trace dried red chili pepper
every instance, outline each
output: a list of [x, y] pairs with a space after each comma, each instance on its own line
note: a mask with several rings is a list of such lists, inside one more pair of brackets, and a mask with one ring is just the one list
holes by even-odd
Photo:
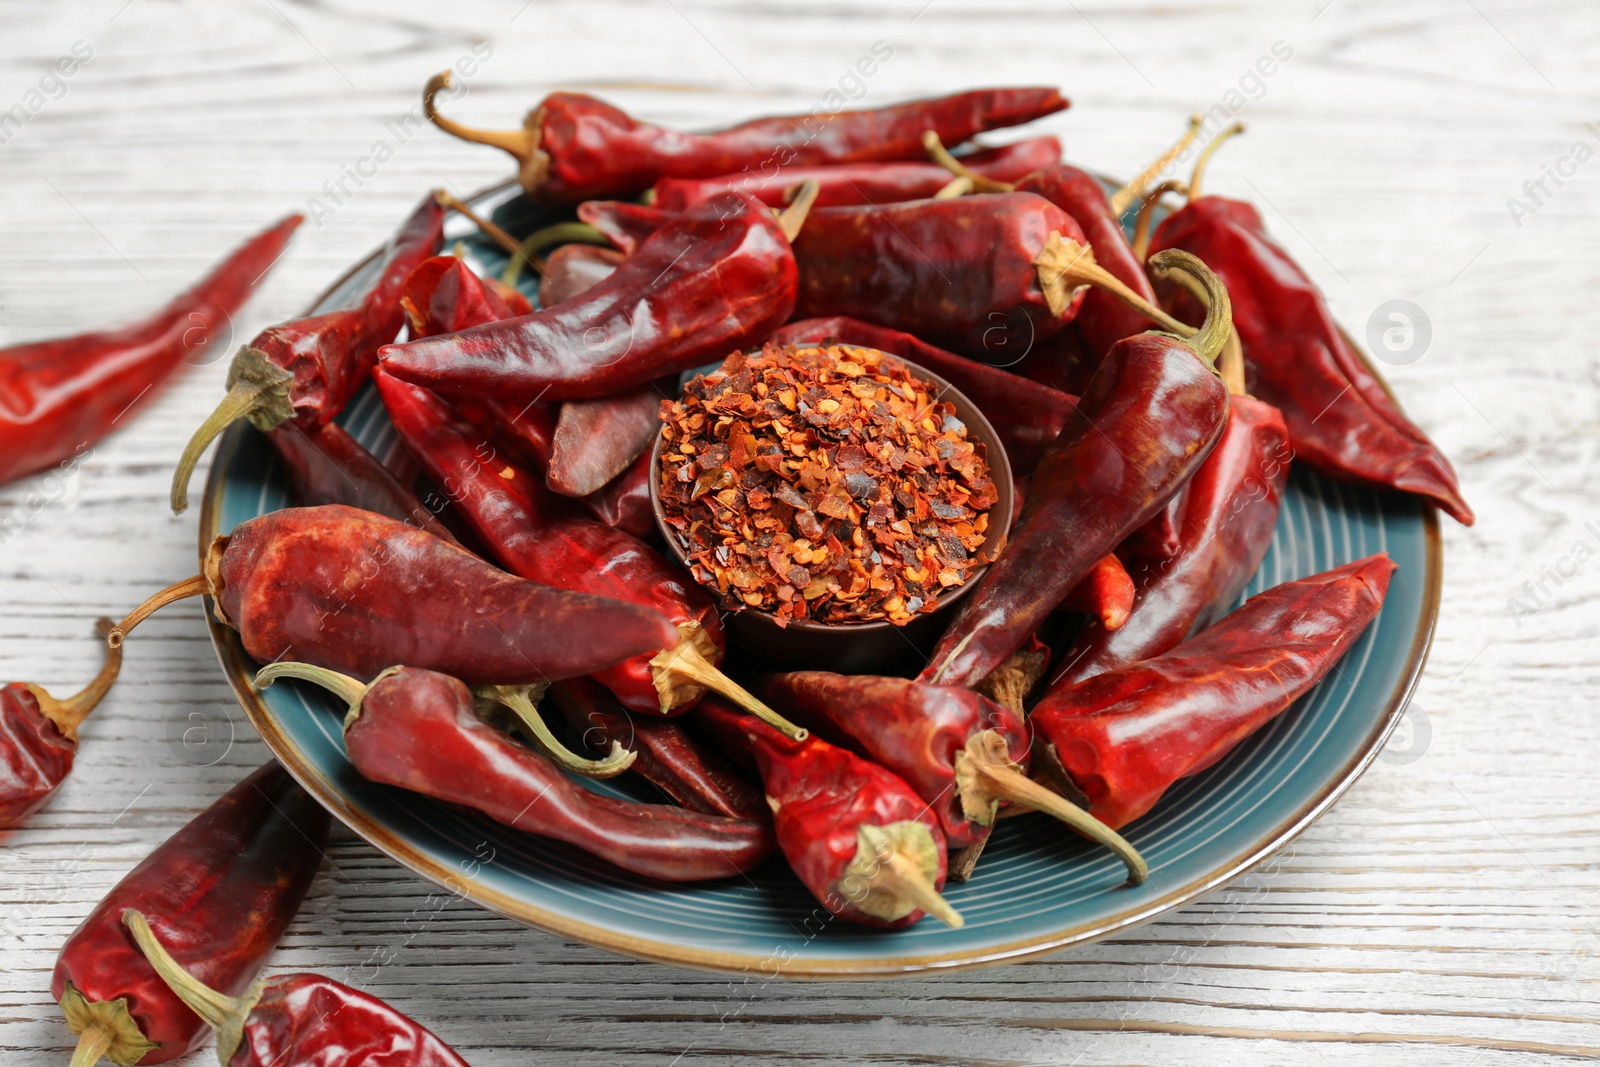
[[352, 765], [365, 778], [472, 808], [507, 826], [577, 846], [625, 870], [662, 881], [700, 881], [741, 873], [761, 863], [772, 852], [772, 831], [766, 821], [703, 814], [668, 805], [616, 799], [577, 785], [546, 758], [520, 745], [476, 717], [473, 694], [461, 680], [433, 671], [401, 666], [383, 671], [368, 685], [310, 664], [278, 662], [260, 670], [255, 681], [261, 687], [285, 677], [307, 680], [333, 691], [351, 707], [345, 722], [345, 747]]
[[1109, 632], [1117, 631], [1125, 625], [1134, 606], [1136, 587], [1133, 579], [1116, 553], [1110, 553], [1094, 563], [1086, 574], [1058, 605], [1058, 610], [1088, 614], [1094, 618], [1098, 626]]
[[627, 257], [621, 250], [577, 243], [561, 245], [547, 257], [540, 273], [539, 298], [541, 306], [547, 308], [578, 296], [613, 274]]
[[256, 982], [241, 996], [230, 996], [200, 981], [171, 955], [139, 910], [125, 909], [121, 919], [149, 963], [169, 989], [218, 1035], [217, 1059], [225, 1067], [384, 1067], [402, 1062], [408, 1067], [469, 1067], [463, 1060], [430, 1031], [377, 998], [319, 975], [299, 972]]
[[890, 928], [908, 927], [928, 912], [955, 928], [965, 921], [939, 894], [946, 875], [946, 843], [939, 822], [916, 791], [893, 772], [814, 736], [794, 742], [759, 720], [740, 714], [710, 697], [696, 710], [696, 717], [726, 743], [750, 750], [761, 775], [779, 846], [796, 875], [830, 912], [853, 923]]
[[134, 908], [150, 916], [163, 942], [199, 979], [231, 996], [245, 991], [297, 911], [321, 859], [330, 823], [329, 814], [272, 761], [252, 773], [172, 836], [123, 878], [69, 936], [56, 961], [51, 987], [73, 1032], [81, 1038], [72, 1065], [86, 1067], [104, 1056], [119, 1064], [155, 1064], [175, 1059], [196, 1047], [205, 1031], [202, 1020], [162, 982], [120, 920], [124, 909]]
[[676, 394], [676, 375], [604, 398], [568, 401], [562, 405], [554, 433], [550, 458], [544, 476], [547, 487], [568, 497], [582, 497], [598, 491], [624, 471], [648, 449], [659, 429], [658, 409], [662, 400]]
[[202, 451], [226, 426], [244, 416], [263, 433], [289, 420], [310, 431], [337, 417], [375, 365], [378, 348], [394, 339], [405, 319], [399, 301], [402, 284], [416, 265], [436, 251], [442, 239], [444, 208], [430, 192], [390, 241], [376, 279], [353, 306], [269, 327], [240, 349], [230, 366], [227, 379], [228, 393], [192, 436], [179, 459], [172, 484], [171, 504], [175, 513], [187, 507], [187, 486]]
[[627, 201], [609, 200], [587, 200], [577, 206], [576, 213], [580, 221], [590, 227], [594, 236], [609, 241], [625, 256], [632, 256], [644, 241], [665, 226], [681, 212]]
[[397, 431], [453, 500], [501, 563], [517, 575], [564, 589], [627, 601], [657, 611], [674, 625], [676, 638], [594, 673], [630, 710], [659, 714], [681, 713], [708, 687], [717, 689], [789, 732], [795, 729], [715, 669], [724, 649], [720, 620], [706, 592], [653, 549], [619, 530], [582, 517], [535, 480], [502, 459], [435, 395], [379, 371], [374, 379]]
[[597, 519], [642, 540], [654, 540], [658, 535], [650, 493], [651, 473], [651, 456], [647, 451], [632, 463], [628, 469], [600, 490], [583, 499], [584, 507]]
[[[104, 697], [118, 677], [122, 658], [120, 649], [108, 648], [100, 671], [83, 690], [65, 699], [54, 698], [40, 686], [15, 681], [0, 688], [0, 831], [15, 828], [41, 807], [71, 772], [78, 746], [78, 727]], [[96, 627], [103, 636], [112, 627], [111, 619], [101, 618]]]
[[733, 817], [766, 819], [770, 814], [759, 790], [685, 732], [679, 720], [635, 719], [602, 686], [589, 679], [571, 679], [551, 685], [546, 696], [590, 750], [605, 753], [619, 746], [638, 755], [630, 769], [659, 788], [681, 806], [705, 813]]
[[579, 297], [521, 318], [483, 325], [460, 333], [388, 346], [380, 353], [385, 369], [396, 377], [454, 395], [488, 396], [509, 400], [560, 400], [608, 395], [693, 366], [765, 335], [792, 313], [797, 282], [794, 257], [780, 224], [767, 207], [745, 195], [729, 192], [681, 214], [647, 240], [614, 274]]
[[1147, 864], [1133, 847], [1081, 809], [1026, 777], [1029, 735], [1021, 716], [971, 690], [929, 685], [901, 678], [840, 675], [820, 670], [774, 675], [763, 689], [774, 701], [823, 738], [856, 751], [898, 775], [920, 795], [938, 818], [949, 848], [956, 851], [987, 839], [1002, 803], [1022, 802], [1051, 815], [1116, 852], [1128, 867], [1130, 884], [1140, 884], [1148, 874]]
[[[646, 195], [651, 206], [669, 211], [681, 211], [727, 189], [736, 189], [754, 196], [773, 207], [784, 206], [796, 187], [805, 180], [815, 180], [819, 187], [818, 206], [842, 206], [898, 202], [932, 197], [948, 184], [952, 175], [940, 164], [918, 161], [796, 167], [778, 167], [771, 165], [708, 178], [662, 178]], [[962, 167], [990, 181], [1011, 182], [1060, 161], [1061, 143], [1053, 136], [1041, 136], [978, 151], [959, 157]]]
[[1217, 622], [1233, 605], [1261, 563], [1272, 539], [1292, 453], [1282, 415], [1269, 405], [1244, 395], [1232, 396], [1227, 425], [1215, 449], [1186, 485], [1178, 550], [1165, 560], [1133, 560], [1136, 595], [1125, 625], [1113, 632], [1090, 622], [1063, 651], [1050, 683], [1052, 688], [1075, 683], [1121, 665], [1158, 656]]
[[131, 408], [150, 399], [187, 356], [194, 354], [224, 328], [276, 261], [303, 216], [294, 214], [247, 241], [191, 288], [142, 321], [115, 329], [0, 348], [0, 482], [9, 481], [85, 455], [85, 450], [108, 434]]
[[336, 422], [308, 432], [290, 422], [269, 432], [268, 437], [285, 466], [295, 501], [302, 506], [344, 504], [405, 522], [450, 542], [457, 540], [431, 511], [391, 472]]
[[[1153, 249], [1181, 248], [1203, 258], [1225, 280], [1235, 307], [1235, 324], [1243, 345], [1249, 392], [1283, 411], [1296, 457], [1331, 477], [1359, 484], [1414, 493], [1430, 500], [1466, 526], [1475, 521], [1448, 460], [1406, 416], [1336, 324], [1321, 292], [1292, 258], [1267, 235], [1260, 213], [1249, 203], [1201, 193], [1201, 180], [1208, 155], [1223, 138], [1219, 137], [1197, 163], [1186, 205], [1163, 220], [1152, 237]], [[1180, 292], [1173, 305], [1192, 316], [1194, 303]]]
[[454, 332], [487, 322], [520, 316], [532, 312], [528, 299], [515, 289], [479, 276], [459, 257], [452, 255], [437, 255], [420, 262], [404, 279], [398, 299], [413, 337]]
[[1311, 577], [1282, 584], [1255, 597], [1210, 628], [1158, 657], [1117, 667], [1075, 685], [1052, 688], [1029, 718], [1036, 739], [1035, 759], [1054, 758], [1073, 787], [1085, 795], [1090, 812], [1111, 827], [1121, 827], [1149, 810], [1173, 782], [1208, 768], [1306, 692], [1332, 668], [1379, 613], [1395, 565], [1385, 554], [1378, 554]]
[[642, 653], [675, 646], [679, 636], [671, 623], [654, 611], [606, 598], [558, 590], [510, 575], [459, 546], [394, 519], [340, 505], [285, 509], [249, 519], [211, 542], [202, 574], [157, 593], [124, 619], [108, 638], [115, 646], [150, 613], [177, 599], [207, 593], [217, 618], [238, 631], [246, 652], [262, 663], [285, 657], [370, 678], [397, 659], [444, 671], [477, 684], [523, 684], [593, 673]]
[[434, 76], [425, 87], [423, 101], [428, 117], [444, 131], [466, 140], [502, 148], [519, 160], [519, 181], [526, 192], [540, 202], [567, 203], [602, 197], [634, 197], [663, 177], [697, 178], [731, 174], [747, 169], [918, 159], [923, 131], [933, 129], [945, 143], [957, 144], [985, 131], [1023, 124], [1067, 108], [1070, 103], [1051, 87], [977, 90], [877, 109], [762, 118], [716, 132], [689, 134], [639, 122], [620, 110], [584, 93], [559, 92], [548, 95], [526, 118], [523, 130], [480, 132], [439, 115], [434, 98], [451, 84], [449, 71]]
[[1079, 401], [1079, 411], [1037, 468], [1022, 514], [1003, 552], [964, 601], [957, 616], [939, 642], [921, 679], [940, 684], [972, 687], [1022, 645], [1090, 567], [1148, 519], [1202, 463], [1220, 435], [1227, 415], [1227, 391], [1211, 365], [1229, 335], [1228, 295], [1204, 264], [1184, 253], [1168, 253], [1151, 262], [1156, 269], [1184, 270], [1200, 279], [1213, 303], [1200, 333], [1192, 341], [1150, 331], [1114, 345]]

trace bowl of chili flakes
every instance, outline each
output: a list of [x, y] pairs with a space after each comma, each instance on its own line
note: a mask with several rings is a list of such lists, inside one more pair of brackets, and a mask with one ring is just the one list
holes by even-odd
[[1003, 545], [1013, 512], [1014, 488], [1008, 463], [994, 428], [969, 400], [942, 378], [909, 361], [861, 346], [829, 344], [767, 345], [759, 351], [733, 353], [718, 369], [690, 380], [678, 399], [662, 402], [662, 429], [653, 446], [651, 490], [656, 519], [670, 551], [730, 614], [727, 621], [731, 643], [769, 668], [813, 668], [822, 663], [845, 673], [914, 668], [948, 621], [948, 612], [975, 583]]

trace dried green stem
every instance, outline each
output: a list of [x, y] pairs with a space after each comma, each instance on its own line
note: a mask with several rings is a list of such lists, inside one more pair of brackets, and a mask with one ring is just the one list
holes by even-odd
[[219, 1059], [224, 1066], [230, 1062], [242, 1039], [243, 1026], [260, 998], [263, 983], [255, 983], [243, 997], [232, 997], [206, 985], [182, 967], [159, 941], [143, 914], [133, 909], [125, 909], [120, 917], [150, 965], [177, 997], [217, 1033], [217, 1050]]
[[659, 652], [650, 662], [658, 691], [680, 688], [685, 685], [697, 685], [721, 694], [795, 741], [804, 741], [810, 732], [790, 722], [724, 674], [703, 655], [693, 640], [682, 640], [675, 648]]
[[581, 243], [612, 247], [612, 242], [593, 225], [579, 221], [565, 221], [548, 226], [535, 231], [522, 241], [501, 275], [501, 281], [509, 285], [515, 285], [521, 273], [524, 263], [534, 267], [536, 256], [546, 248], [568, 243]]
[[1174, 332], [1174, 336], [1188, 345], [1208, 364], [1214, 366], [1232, 331], [1231, 304], [1225, 283], [1200, 260], [1190, 253], [1177, 249], [1167, 249], [1152, 256], [1148, 264], [1157, 276], [1188, 276], [1198, 282], [1204, 292], [1207, 309], [1206, 318], [1197, 332], [1188, 326], [1183, 333]]
[[1234, 136], [1245, 132], [1246, 126], [1242, 123], [1234, 123], [1221, 131], [1209, 142], [1197, 159], [1189, 183], [1188, 201], [1192, 201], [1201, 197], [1202, 182], [1205, 171], [1213, 154], [1221, 145]]
[[1154, 160], [1143, 172], [1114, 192], [1109, 200], [1113, 215], [1120, 218], [1136, 201], [1145, 198], [1145, 191], [1166, 168], [1191, 145], [1198, 136], [1203, 126], [1203, 115], [1191, 115], [1186, 133], [1168, 149]]
[[1076, 289], [1092, 284], [1107, 290], [1166, 330], [1185, 338], [1196, 331], [1147, 301], [1095, 261], [1092, 250], [1089, 246], [1064, 238], [1058, 233], [1052, 233], [1035, 262], [1038, 279], [1052, 313], [1059, 316], [1065, 313]]
[[[25, 684], [39, 705], [40, 713], [50, 720], [64, 737], [76, 742], [79, 726], [104, 697], [116, 680], [122, 663], [121, 645], [111, 646], [108, 642], [102, 668], [86, 687], [71, 697], [59, 700], [37, 685]], [[96, 621], [96, 629], [105, 638], [113, 630], [113, 624], [109, 618], [102, 617]]]
[[788, 240], [792, 243], [799, 235], [810, 212], [816, 201], [820, 191], [819, 183], [814, 179], [808, 179], [801, 183], [786, 207], [778, 215], [779, 225]]
[[543, 719], [533, 701], [530, 691], [536, 687], [525, 685], [484, 685], [473, 688], [475, 696], [504, 706], [513, 712], [537, 748], [564, 769], [576, 774], [593, 778], [609, 778], [621, 774], [635, 762], [637, 754], [626, 749], [616, 740], [612, 741], [610, 754], [603, 760], [591, 760], [574, 753], [557, 739]]
[[1011, 183], [994, 180], [972, 170], [951, 154], [943, 145], [936, 131], [928, 129], [923, 136], [923, 145], [930, 158], [959, 178], [966, 178], [971, 184], [971, 191], [982, 193], [992, 193], [1011, 192], [1016, 187]]
[[209, 590], [205, 576], [196, 575], [159, 591], [148, 598], [131, 612], [118, 624], [106, 631], [105, 635], [108, 646], [112, 649], [120, 648], [128, 634], [147, 617], [168, 604], [194, 596], [206, 594]]
[[1175, 192], [1186, 196], [1188, 189], [1187, 183], [1175, 178], [1162, 183], [1150, 191], [1149, 195], [1144, 201], [1137, 216], [1131, 249], [1136, 259], [1141, 263], [1147, 260], [1152, 232], [1154, 211], [1165, 194]]

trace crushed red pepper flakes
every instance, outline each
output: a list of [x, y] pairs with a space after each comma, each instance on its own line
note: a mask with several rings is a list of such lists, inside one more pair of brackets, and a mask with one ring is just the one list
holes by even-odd
[[986, 561], [977, 557], [997, 494], [984, 456], [951, 405], [895, 358], [873, 349], [842, 345], [767, 345], [758, 353], [734, 353], [714, 372], [691, 380], [679, 401], [662, 401], [663, 443], [658, 491], [666, 518], [696, 577], [732, 608], [751, 607], [772, 612], [779, 625], [803, 619], [834, 623], [888, 620], [899, 625], [936, 608], [940, 600]]

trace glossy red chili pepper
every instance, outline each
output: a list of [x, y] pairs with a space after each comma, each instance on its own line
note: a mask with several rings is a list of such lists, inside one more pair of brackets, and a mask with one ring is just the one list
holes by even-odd
[[774, 333], [770, 339], [777, 344], [819, 343], [831, 339], [841, 343], [874, 348], [917, 363], [953, 384], [990, 419], [1005, 448], [1014, 475], [1027, 476], [1076, 411], [1076, 398], [945, 350], [900, 331], [842, 316], [792, 321]]
[[627, 257], [621, 250], [592, 245], [573, 243], [559, 246], [545, 260], [539, 284], [539, 298], [541, 306], [547, 308], [580, 295], [614, 273]]
[[1057, 610], [1082, 613], [1092, 616], [1098, 626], [1107, 631], [1117, 631], [1125, 625], [1133, 608], [1136, 595], [1135, 582], [1117, 555], [1111, 552], [1094, 563], [1086, 574], [1058, 605]]
[[302, 216], [296, 213], [245, 243], [195, 285], [145, 320], [115, 329], [0, 349], [0, 483], [72, 460], [80, 461], [128, 412], [157, 395], [157, 387], [224, 329], [279, 257]]
[[115, 645], [151, 612], [176, 599], [206, 593], [218, 618], [239, 632], [245, 651], [261, 663], [286, 657], [369, 678], [398, 660], [444, 671], [475, 684], [523, 684], [593, 673], [643, 653], [676, 646], [678, 636], [673, 624], [656, 612], [627, 603], [556, 589], [513, 576], [459, 546], [394, 519], [340, 505], [285, 509], [249, 519], [211, 543], [202, 574], [156, 594], [127, 617], [109, 637]]
[[680, 212], [629, 201], [607, 200], [587, 200], [577, 206], [576, 213], [580, 221], [589, 225], [601, 236], [612, 242], [616, 249], [626, 256], [631, 256], [642, 243], [676, 217]]
[[141, 912], [128, 908], [121, 917], [147, 960], [173, 992], [218, 1035], [217, 1056], [223, 1067], [396, 1067], [469, 1067], [433, 1033], [377, 998], [316, 974], [296, 973], [256, 982], [241, 996], [232, 997], [199, 981], [168, 952]]
[[1035, 472], [1025, 506], [1004, 550], [965, 600], [936, 647], [922, 681], [972, 687], [1029, 638], [1091, 566], [1149, 518], [1201, 464], [1220, 435], [1227, 415], [1227, 391], [1211, 365], [1228, 337], [1227, 293], [1203, 264], [1182, 253], [1170, 253], [1154, 265], [1193, 273], [1207, 288], [1214, 303], [1200, 334], [1191, 343], [1167, 334], [1147, 333], [1115, 344], [1079, 401], [1079, 410]]
[[772, 852], [772, 830], [766, 821], [695, 813], [672, 805], [620, 800], [577, 785], [546, 758], [522, 746], [476, 717], [473, 694], [461, 680], [432, 671], [400, 666], [383, 672], [369, 685], [305, 664], [275, 663], [257, 673], [258, 686], [289, 676], [314, 682], [337, 693], [353, 709], [345, 724], [345, 746], [353, 767], [367, 779], [472, 808], [505, 825], [576, 846], [629, 872], [666, 881], [700, 881], [740, 873], [761, 863]]
[[693, 366], [767, 335], [793, 311], [798, 276], [789, 243], [772, 212], [753, 198], [728, 192], [679, 215], [642, 244], [614, 274], [579, 297], [528, 316], [382, 349], [383, 367], [393, 376], [447, 393], [513, 400], [560, 400], [608, 395]]
[[86, 1067], [104, 1056], [119, 1064], [156, 1064], [174, 1059], [197, 1047], [206, 1029], [200, 1019], [157, 975], [120, 919], [129, 907], [146, 913], [175, 958], [204, 982], [231, 996], [245, 991], [297, 911], [321, 859], [330, 824], [329, 814], [273, 761], [255, 771], [172, 836], [122, 879], [67, 939], [56, 963], [50, 987], [79, 1043], [73, 1067]]
[[1090, 622], [1063, 651], [1050, 682], [1051, 688], [1073, 684], [1122, 665], [1158, 656], [1213, 624], [1230, 610], [1257, 570], [1271, 542], [1292, 455], [1282, 415], [1269, 405], [1247, 396], [1233, 396], [1226, 429], [1208, 458], [1186, 485], [1178, 551], [1164, 560], [1133, 560], [1135, 599], [1125, 624], [1114, 632]]
[[946, 876], [946, 843], [938, 820], [914, 789], [891, 771], [814, 736], [802, 741], [792, 741], [771, 727], [710, 697], [696, 710], [696, 717], [726, 744], [746, 747], [755, 759], [772, 812], [778, 844], [796, 875], [829, 912], [851, 922], [895, 929], [913, 924], [927, 912], [958, 928], [964, 920], [938, 893]]
[[302, 506], [342, 504], [400, 520], [450, 542], [457, 540], [431, 510], [391, 472], [337, 423], [329, 423], [311, 432], [287, 422], [267, 434], [284, 465], [295, 501]]
[[579, 733], [586, 747], [598, 753], [607, 753], [615, 744], [638, 755], [630, 769], [659, 788], [682, 807], [710, 814], [766, 820], [771, 815], [759, 791], [718, 757], [691, 737], [677, 720], [633, 718], [600, 684], [588, 679], [571, 679], [551, 685], [546, 696], [574, 731]]
[[[670, 211], [681, 211], [727, 189], [736, 189], [753, 195], [770, 206], [781, 207], [801, 182], [814, 179], [819, 185], [818, 206], [842, 206], [889, 203], [932, 197], [952, 181], [952, 174], [940, 164], [924, 161], [795, 167], [779, 167], [771, 163], [761, 168], [700, 179], [662, 178], [652, 187], [649, 205]], [[1032, 172], [1058, 163], [1062, 146], [1054, 136], [1042, 136], [982, 150], [960, 157], [964, 167], [994, 182], [1015, 182]]]
[[1158, 657], [1118, 667], [1079, 683], [1052, 689], [1031, 714], [1037, 760], [1044, 744], [1074, 787], [1085, 795], [1090, 812], [1111, 827], [1120, 827], [1150, 810], [1173, 782], [1206, 769], [1303, 695], [1337, 663], [1380, 610], [1395, 564], [1380, 553], [1312, 577], [1284, 583], [1257, 596], [1207, 630]]
[[656, 540], [660, 535], [654, 520], [653, 506], [650, 495], [651, 477], [651, 454], [647, 451], [638, 457], [629, 468], [602, 489], [583, 499], [584, 507], [598, 520], [643, 540]]
[[562, 405], [552, 442], [552, 449], [545, 479], [547, 487], [568, 497], [583, 497], [600, 490], [629, 467], [650, 445], [660, 429], [659, 402], [677, 394], [677, 379], [675, 375], [607, 397], [590, 400], [571, 400]]
[[568, 203], [600, 197], [634, 197], [662, 177], [695, 178], [732, 174], [745, 170], [922, 158], [922, 135], [931, 128], [945, 144], [958, 144], [983, 131], [1023, 124], [1069, 107], [1069, 102], [1052, 88], [1018, 88], [978, 90], [875, 109], [761, 118], [716, 132], [689, 134], [639, 122], [620, 110], [584, 93], [550, 93], [526, 118], [523, 130], [499, 132], [469, 129], [437, 113], [436, 94], [451, 84], [448, 70], [430, 80], [424, 91], [424, 106], [432, 122], [459, 138], [503, 148], [519, 161], [519, 183], [531, 197], [546, 203]]
[[561, 405], [536, 401], [520, 404], [485, 398], [458, 397], [453, 400], [454, 409], [500, 449], [515, 458], [520, 464], [540, 473], [547, 468], [554, 443], [554, 435]]
[[399, 297], [412, 336], [426, 336], [454, 332], [487, 322], [520, 316], [531, 312], [531, 306], [526, 297], [513, 288], [499, 285], [474, 273], [462, 259], [453, 255], [437, 255], [420, 262], [405, 278]]
[[[77, 750], [79, 725], [96, 707], [114, 683], [121, 668], [121, 648], [108, 648], [100, 671], [84, 689], [65, 699], [54, 698], [40, 686], [15, 681], [0, 688], [0, 831], [16, 828], [42, 806], [71, 772]], [[111, 620], [102, 617], [96, 624], [102, 635], [111, 630]]]
[[442, 239], [444, 209], [430, 192], [390, 241], [374, 282], [351, 306], [267, 328], [236, 353], [227, 377], [228, 394], [192, 436], [179, 459], [172, 486], [171, 505], [176, 513], [187, 507], [187, 486], [201, 452], [226, 426], [244, 416], [263, 433], [291, 420], [308, 431], [334, 420], [365, 380], [375, 363], [379, 347], [393, 340], [406, 318], [399, 302], [402, 285], [414, 267], [436, 251]]
[[[1244, 349], [1249, 393], [1283, 411], [1296, 457], [1331, 477], [1369, 486], [1396, 489], [1425, 497], [1467, 526], [1475, 521], [1448, 460], [1407, 417], [1337, 325], [1320, 291], [1288, 253], [1269, 238], [1259, 212], [1249, 203], [1201, 193], [1198, 167], [1188, 204], [1161, 221], [1152, 238], [1153, 249], [1182, 248], [1204, 259], [1226, 282], [1235, 310], [1235, 325]], [[1173, 306], [1193, 315], [1193, 301], [1179, 292]]]

